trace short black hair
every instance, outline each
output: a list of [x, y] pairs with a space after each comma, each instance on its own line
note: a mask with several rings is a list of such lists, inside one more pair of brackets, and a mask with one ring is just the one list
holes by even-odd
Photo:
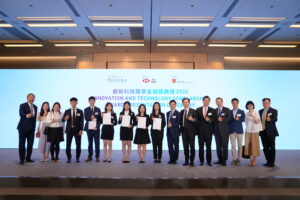
[[248, 111], [248, 105], [253, 105], [253, 109], [255, 109], [255, 105], [254, 105], [253, 101], [249, 101], [245, 104], [247, 105], [245, 106]]
[[88, 101], [89, 100], [90, 101], [91, 100], [95, 100], [95, 98], [96, 97], [93, 96], [89, 97]]
[[207, 99], [211, 100], [210, 99], [210, 97], [208, 96], [204, 96], [202, 100]]
[[187, 98], [183, 98], [182, 101], [183, 104], [184, 100], [188, 100], [189, 103], [190, 101], [190, 99], [186, 97]]
[[239, 102], [239, 99], [235, 98], [234, 97], [231, 101], [231, 102], [235, 101]]
[[219, 97], [217, 97], [216, 100], [220, 99], [221, 100], [223, 101], [223, 98]]
[[73, 97], [70, 99], [70, 103], [72, 101], [76, 101], [77, 103], [78, 99], [75, 97]]
[[271, 99], [269, 98], [263, 98], [262, 101], [263, 102], [267, 100], [270, 102], [271, 102]]
[[170, 105], [173, 101], [176, 105], [178, 103], [174, 100], [170, 100], [169, 103]]
[[27, 98], [32, 95], [32, 96], [36, 97], [35, 96], [33, 93], [29, 93], [27, 96]]

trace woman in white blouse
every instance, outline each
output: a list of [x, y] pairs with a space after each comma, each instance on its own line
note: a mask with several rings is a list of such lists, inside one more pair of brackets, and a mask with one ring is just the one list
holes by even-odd
[[[51, 112], [48, 113], [46, 121], [48, 125], [47, 131], [47, 141], [51, 142], [50, 149], [51, 155], [52, 159], [51, 157], [52, 162], [59, 162], [59, 160], [60, 142], [64, 141], [64, 134], [63, 132], [64, 124], [62, 121], [63, 115], [64, 114], [60, 112], [61, 107], [59, 103], [57, 101], [53, 106]], [[54, 157], [54, 153], [55, 151], [55, 155]]]
[[41, 107], [41, 111], [38, 113], [37, 118], [37, 119], [39, 122], [38, 128], [37, 137], [39, 137], [38, 149], [41, 154], [41, 161], [43, 162], [47, 162], [48, 160], [49, 153], [50, 147], [50, 142], [47, 141], [47, 137], [45, 133], [44, 132], [46, 126], [47, 126], [46, 122], [46, 118], [49, 111], [50, 111], [49, 104], [48, 102], [44, 102]]
[[246, 155], [250, 155], [250, 159], [249, 166], [255, 166], [256, 164], [256, 157], [260, 155], [260, 153], [259, 132], [262, 130], [262, 126], [259, 113], [253, 109], [256, 107], [252, 101], [248, 101], [246, 104], [246, 109], [249, 110], [246, 115], [245, 118], [246, 129], [245, 140], [245, 153]]

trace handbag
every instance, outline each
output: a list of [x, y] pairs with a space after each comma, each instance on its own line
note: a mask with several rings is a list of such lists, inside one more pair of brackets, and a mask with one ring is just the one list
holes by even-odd
[[245, 154], [245, 146], [243, 146], [242, 149], [242, 157], [245, 159], [249, 159], [250, 157], [250, 156]]

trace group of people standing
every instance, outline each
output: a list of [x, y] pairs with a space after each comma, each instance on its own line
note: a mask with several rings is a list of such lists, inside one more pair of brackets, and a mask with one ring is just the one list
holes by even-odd
[[[88, 140], [88, 156], [86, 162], [92, 162], [95, 145], [95, 161], [100, 163], [100, 137], [103, 141], [103, 162], [111, 162], [112, 148], [112, 142], [114, 138], [114, 126], [120, 123], [120, 139], [122, 143], [123, 163], [130, 163], [132, 140], [138, 147], [139, 162], [144, 164], [146, 155], [146, 145], [152, 142], [153, 150], [153, 158], [155, 163], [161, 163], [164, 132], [165, 126], [167, 126], [167, 137], [170, 159], [168, 164], [177, 164], [179, 152], [179, 138], [182, 137], [185, 159], [184, 166], [194, 166], [195, 154], [195, 138], [198, 136], [200, 166], [204, 165], [204, 147], [206, 147], [206, 157], [207, 165], [217, 164], [226, 166], [228, 158], [228, 144], [230, 139], [233, 160], [230, 164], [240, 166], [242, 154], [249, 155], [249, 166], [255, 166], [257, 157], [260, 153], [260, 135], [263, 146], [263, 150], [267, 161], [264, 165], [270, 167], [275, 167], [275, 140], [278, 133], [276, 126], [277, 118], [277, 110], [270, 107], [271, 101], [268, 97], [262, 100], [264, 108], [258, 112], [254, 110], [255, 106], [251, 100], [246, 103], [247, 114], [239, 106], [239, 102], [237, 98], [232, 99], [232, 110], [223, 106], [223, 99], [219, 97], [216, 100], [217, 108], [210, 107], [210, 96], [203, 97], [203, 106], [196, 109], [190, 108], [190, 98], [183, 98], [182, 103], [184, 107], [180, 112], [176, 110], [177, 101], [173, 100], [169, 102], [170, 110], [165, 115], [161, 110], [160, 102], [154, 102], [150, 116], [148, 115], [145, 104], [140, 104], [136, 115], [131, 109], [130, 101], [123, 102], [123, 110], [119, 113], [119, 119], [113, 109], [113, 103], [107, 102], [103, 112], [95, 104], [95, 97], [88, 98], [89, 106], [82, 111], [77, 107], [78, 99], [74, 97], [70, 99], [71, 108], [62, 113], [60, 103], [54, 103], [51, 109], [48, 102], [43, 103], [39, 112], [34, 104], [35, 94], [27, 94], [27, 102], [20, 105], [20, 120], [17, 128], [19, 132], [19, 148], [20, 164], [27, 162], [34, 162], [31, 158], [33, 144], [35, 136], [39, 139], [38, 149], [42, 157], [41, 161], [48, 161], [50, 153], [52, 162], [59, 162], [60, 142], [65, 141], [64, 132], [66, 133], [66, 147], [67, 163], [72, 162], [71, 145], [74, 137], [76, 145], [76, 162], [80, 162], [81, 148], [81, 139], [84, 130], [87, 134]], [[218, 160], [212, 164], [211, 146], [213, 134], [216, 142]], [[244, 152], [242, 147], [244, 133], [243, 126], [244, 121], [246, 126]], [[38, 128], [35, 135], [36, 121], [39, 121]], [[135, 135], [132, 131], [136, 125]], [[148, 126], [151, 126], [149, 135]], [[27, 140], [27, 149], [24, 147]], [[238, 152], [235, 150], [238, 145]], [[102, 124], [101, 133], [100, 128]]]

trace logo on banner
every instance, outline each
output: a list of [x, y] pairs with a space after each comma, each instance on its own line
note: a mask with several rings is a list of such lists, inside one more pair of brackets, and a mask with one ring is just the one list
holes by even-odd
[[110, 75], [112, 76], [108, 76], [107, 79], [108, 83], [126, 83], [127, 82], [127, 78], [126, 78], [122, 76]]
[[142, 82], [146, 84], [149, 83], [156, 83], [156, 79], [154, 78], [150, 78], [146, 76], [145, 75], [142, 79]]
[[185, 81], [180, 79], [179, 80], [177, 76], [173, 76], [172, 78], [171, 76], [171, 82], [174, 84], [180, 84], [181, 82], [181, 84], [194, 83], [190, 81]]

